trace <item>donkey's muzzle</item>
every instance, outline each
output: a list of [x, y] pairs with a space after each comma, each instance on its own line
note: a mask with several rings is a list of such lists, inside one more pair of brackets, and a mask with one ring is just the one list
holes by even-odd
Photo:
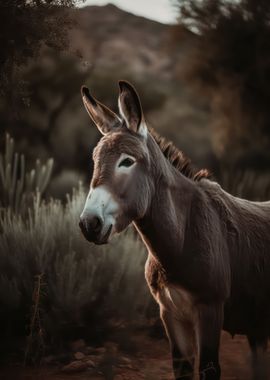
[[95, 215], [91, 216], [83, 217], [80, 217], [79, 225], [84, 236], [87, 240], [91, 242], [98, 243], [100, 242], [102, 227], [103, 229], [103, 223], [100, 217]]

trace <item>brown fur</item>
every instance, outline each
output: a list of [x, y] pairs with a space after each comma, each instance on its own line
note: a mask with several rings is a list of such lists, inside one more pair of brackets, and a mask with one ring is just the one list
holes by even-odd
[[[121, 110], [126, 120], [132, 120], [132, 126], [123, 121], [111, 127], [106, 123], [105, 135], [100, 141], [94, 152], [93, 158], [95, 164], [91, 188], [94, 189], [101, 185], [107, 189], [119, 207], [114, 226], [115, 232], [120, 232], [133, 222], [148, 250], [148, 257], [145, 270], [146, 279], [152, 293], [160, 307], [160, 312], [171, 346], [175, 379], [193, 379], [194, 358], [199, 357], [200, 380], [220, 380], [220, 369], [218, 355], [221, 328], [228, 330], [232, 335], [236, 333], [246, 334], [255, 355], [258, 347], [266, 347], [270, 329], [270, 202], [252, 202], [234, 197], [226, 192], [216, 183], [208, 179], [209, 175], [208, 171], [195, 171], [188, 159], [170, 143], [165, 141], [152, 130], [146, 134], [144, 125], [135, 123], [143, 119], [138, 98], [134, 106], [128, 104], [138, 95], [129, 84], [122, 84], [120, 100], [125, 103]], [[137, 161], [130, 173], [119, 174], [116, 164], [122, 153], [129, 154]], [[125, 112], [136, 112], [127, 118]], [[96, 241], [98, 237], [91, 235], [91, 239], [86, 235], [92, 241]], [[104, 131], [102, 122], [98, 129]], [[261, 375], [255, 379], [264, 379]]]

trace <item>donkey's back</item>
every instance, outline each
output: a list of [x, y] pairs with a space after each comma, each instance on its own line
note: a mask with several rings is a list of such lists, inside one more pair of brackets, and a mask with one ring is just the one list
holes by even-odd
[[230, 296], [225, 305], [225, 311], [224, 328], [233, 334], [238, 333], [246, 334], [250, 340], [266, 341], [270, 334], [270, 223], [270, 201], [266, 202], [253, 202], [232, 196], [223, 190], [219, 185], [205, 181], [207, 190], [214, 201], [215, 207], [217, 207], [224, 223], [224, 236], [227, 240], [231, 275]]

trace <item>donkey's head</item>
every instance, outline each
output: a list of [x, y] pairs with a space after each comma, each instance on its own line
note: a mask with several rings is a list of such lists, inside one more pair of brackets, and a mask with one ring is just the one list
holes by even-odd
[[139, 98], [135, 90], [128, 82], [120, 81], [119, 105], [120, 117], [90, 95], [89, 91], [86, 87], [82, 87], [82, 96], [85, 107], [90, 117], [100, 131], [104, 136], [93, 151], [94, 169], [89, 192], [83, 211], [80, 217], [80, 227], [86, 239], [97, 244], [107, 243], [113, 233], [123, 231], [132, 221], [142, 218], [145, 214], [151, 201], [151, 194], [154, 186], [150, 174], [150, 157], [147, 145], [148, 133]]

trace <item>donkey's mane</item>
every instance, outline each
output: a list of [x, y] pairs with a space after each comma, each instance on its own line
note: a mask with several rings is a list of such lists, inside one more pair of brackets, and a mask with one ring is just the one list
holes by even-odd
[[158, 134], [155, 130], [151, 128], [150, 131], [151, 135], [159, 146], [163, 154], [171, 164], [185, 176], [195, 181], [199, 181], [204, 178], [209, 178], [212, 176], [207, 169], [197, 170], [194, 166], [189, 158], [170, 141], [167, 140], [163, 137]]

